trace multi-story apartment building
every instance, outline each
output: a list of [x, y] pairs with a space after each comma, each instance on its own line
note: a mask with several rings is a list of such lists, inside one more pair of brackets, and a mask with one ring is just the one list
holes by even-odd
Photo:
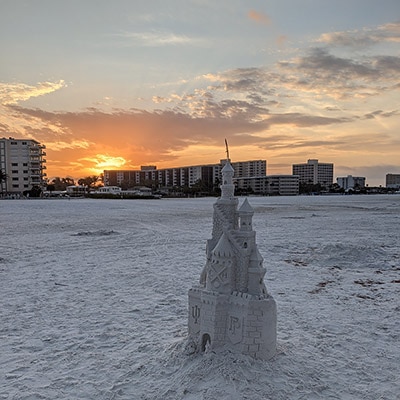
[[23, 192], [28, 191], [35, 187], [44, 188], [46, 173], [44, 172], [46, 168], [45, 151], [45, 146], [37, 141], [32, 139], [15, 139], [11, 137], [9, 138], [0, 138], [0, 169], [7, 178], [0, 183], [0, 193], [23, 194]]
[[286, 196], [299, 194], [299, 176], [295, 175], [268, 175], [266, 176], [261, 176], [237, 178], [233, 178], [236, 184], [238, 189], [245, 190], [251, 189], [254, 194], [271, 195], [286, 195]]
[[366, 178], [364, 177], [354, 177], [351, 175], [346, 176], [348, 177], [337, 177], [337, 184], [338, 184], [340, 188], [342, 188], [346, 190], [355, 189], [361, 189], [365, 188], [365, 184]]
[[392, 189], [400, 189], [400, 174], [394, 174], [388, 173], [390, 174], [386, 174], [386, 187]]
[[317, 159], [310, 159], [307, 163], [297, 164], [292, 164], [292, 171], [293, 175], [298, 175], [300, 183], [309, 184], [319, 184], [324, 187], [327, 187], [333, 183], [333, 163], [319, 163]]
[[[210, 187], [220, 183], [221, 179], [221, 172], [226, 160], [221, 160], [219, 164], [215, 164], [192, 166], [162, 169], [158, 169], [154, 166], [142, 166], [140, 170], [104, 170], [104, 182], [105, 186], [122, 186], [127, 188], [142, 185], [160, 187], [191, 187], [198, 182], [201, 181], [205, 186]], [[266, 176], [266, 160], [254, 160], [252, 161], [245, 161], [232, 163], [235, 173], [234, 177], [255, 176]]]
[[[258, 160], [254, 161], [248, 161], [230, 162], [234, 170], [234, 177], [245, 177], [262, 176], [266, 176], [266, 160]], [[220, 165], [222, 169], [226, 162], [226, 160], [220, 160]], [[221, 176], [219, 170], [219, 178]]]

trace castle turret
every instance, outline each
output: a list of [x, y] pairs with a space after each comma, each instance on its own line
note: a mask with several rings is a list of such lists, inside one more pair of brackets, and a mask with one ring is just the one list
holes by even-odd
[[254, 210], [253, 209], [246, 198], [239, 210], [238, 215], [239, 213], [239, 217], [240, 223], [239, 222], [240, 230], [245, 231], [252, 231], [252, 218], [254, 214]]
[[234, 195], [234, 191], [235, 187], [233, 183], [234, 170], [230, 162], [230, 160], [227, 160], [227, 161], [221, 172], [222, 172], [222, 180], [223, 182], [221, 186], [221, 198], [226, 199], [232, 199]]
[[237, 215], [238, 199], [234, 197], [234, 192], [235, 186], [233, 182], [234, 170], [228, 158], [221, 172], [222, 173], [221, 196], [214, 205], [213, 226], [212, 238], [207, 242], [207, 258], [210, 259], [210, 251], [215, 247], [223, 232], [237, 228], [238, 220]]

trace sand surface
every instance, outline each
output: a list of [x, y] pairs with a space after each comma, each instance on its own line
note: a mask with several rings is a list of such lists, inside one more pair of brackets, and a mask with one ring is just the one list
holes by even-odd
[[400, 195], [375, 196], [255, 197], [248, 198], [255, 211], [253, 226], [257, 233], [257, 243], [267, 269], [266, 284], [278, 305], [278, 353], [269, 363], [228, 353], [188, 355], [185, 349], [187, 329], [187, 291], [198, 279], [205, 262], [205, 242], [211, 236], [213, 199], [109, 200], [78, 199], [30, 200], [0, 200], [0, 399], [125, 399], [211, 399], [287, 400], [292, 399], [400, 399]]

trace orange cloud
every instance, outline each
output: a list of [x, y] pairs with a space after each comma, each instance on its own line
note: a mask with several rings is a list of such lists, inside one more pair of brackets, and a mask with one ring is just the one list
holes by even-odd
[[87, 162], [94, 166], [89, 167], [93, 172], [93, 173], [98, 175], [102, 173], [107, 169], [124, 169], [128, 161], [120, 156], [110, 156], [106, 154], [97, 154], [93, 157], [87, 157], [77, 160], [82, 163]]
[[[155, 164], [159, 166], [179, 166], [183, 162], [190, 165], [198, 163], [213, 163], [224, 157], [223, 148], [224, 139], [228, 137], [232, 148], [240, 148], [240, 154], [249, 154], [246, 158], [254, 158], [254, 149], [275, 148], [274, 143], [285, 139], [282, 135], [270, 139], [265, 135], [271, 126], [295, 126], [300, 127], [322, 126], [346, 122], [348, 119], [332, 118], [295, 113], [271, 114], [265, 109], [244, 101], [227, 100], [217, 103], [209, 99], [202, 106], [204, 111], [195, 111], [198, 116], [170, 111], [157, 111], [149, 112], [137, 110], [118, 111], [107, 113], [94, 109], [81, 112], [49, 112], [36, 109], [13, 107], [15, 113], [19, 114], [21, 119], [32, 118], [41, 120], [44, 126], [63, 126], [66, 133], [62, 136], [57, 132], [52, 134], [51, 130], [35, 131], [35, 138], [47, 145], [47, 166], [49, 177], [62, 176], [80, 177], [100, 173], [105, 169], [134, 169], [146, 164]], [[260, 113], [264, 113], [264, 117], [256, 117]], [[220, 155], [216, 149], [221, 149]]]
[[256, 10], [250, 10], [248, 13], [248, 17], [252, 20], [256, 22], [261, 24], [268, 25], [271, 23], [269, 16], [263, 13], [255, 11]]

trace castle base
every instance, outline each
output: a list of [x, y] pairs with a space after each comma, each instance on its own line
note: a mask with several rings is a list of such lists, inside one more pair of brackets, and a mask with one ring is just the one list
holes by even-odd
[[230, 294], [224, 294], [207, 290], [202, 285], [189, 289], [189, 337], [195, 343], [197, 351], [203, 352], [209, 350], [228, 349], [235, 353], [248, 355], [254, 358], [267, 360], [273, 357], [276, 352], [277, 311], [275, 300], [270, 296], [262, 297], [239, 292], [234, 292]]

